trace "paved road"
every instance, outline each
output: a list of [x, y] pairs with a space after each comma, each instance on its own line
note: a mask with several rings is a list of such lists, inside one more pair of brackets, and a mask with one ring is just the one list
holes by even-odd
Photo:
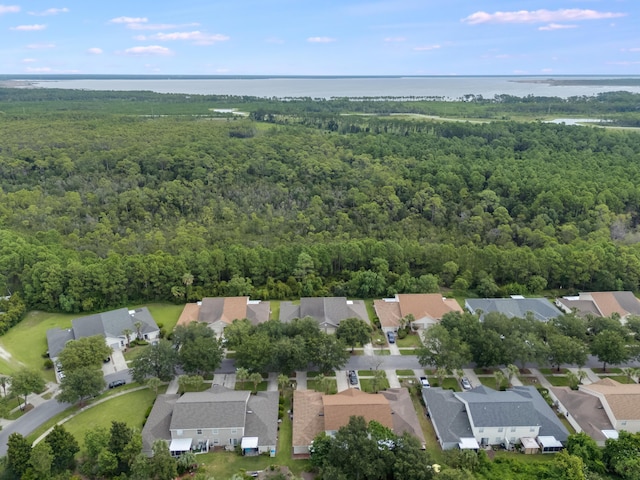
[[10, 434], [16, 432], [26, 436], [36, 430], [39, 426], [58, 414], [71, 407], [71, 404], [63, 403], [59, 403], [57, 400], [53, 399], [43, 403], [36, 408], [28, 412], [4, 428], [0, 432], [0, 456], [6, 455], [7, 451], [7, 442]]

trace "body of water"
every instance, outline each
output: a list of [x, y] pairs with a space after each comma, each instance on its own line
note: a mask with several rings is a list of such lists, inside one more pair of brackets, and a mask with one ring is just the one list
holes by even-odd
[[[481, 95], [487, 99], [503, 94], [521, 97], [531, 95], [567, 98], [573, 96], [590, 96], [609, 91], [625, 91], [640, 93], [640, 86], [582, 85], [552, 85], [542, 82], [540, 77], [533, 77], [530, 82], [524, 77], [328, 77], [220, 78], [130, 78], [89, 78], [46, 80], [29, 80], [30, 84], [37, 87], [50, 88], [125, 91], [145, 90], [161, 93], [202, 94], [286, 98], [306, 97], [327, 99], [334, 97], [439, 97], [445, 99], [458, 99], [468, 95]], [[578, 79], [597, 78], [593, 77], [569, 77]]]

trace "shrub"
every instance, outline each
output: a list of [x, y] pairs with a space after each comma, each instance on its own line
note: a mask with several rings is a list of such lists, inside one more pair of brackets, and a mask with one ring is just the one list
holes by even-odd
[[51, 359], [47, 358], [44, 362], [44, 368], [48, 370], [52, 369], [54, 365], [53, 361]]
[[406, 329], [399, 329], [397, 333], [398, 337], [398, 339], [403, 339], [407, 337], [407, 333]]

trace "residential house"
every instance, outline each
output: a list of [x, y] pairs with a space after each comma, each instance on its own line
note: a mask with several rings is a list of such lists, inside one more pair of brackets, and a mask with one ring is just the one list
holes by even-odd
[[415, 320], [412, 323], [414, 327], [421, 328], [426, 328], [439, 322], [442, 318], [444, 314], [451, 312], [463, 312], [463, 310], [455, 299], [446, 298], [439, 294], [396, 294], [394, 298], [387, 298], [378, 300], [374, 300], [374, 308], [384, 331], [397, 331], [404, 319], [411, 314]]
[[593, 315], [600, 317], [610, 317], [614, 314], [618, 315], [624, 324], [629, 316], [640, 315], [640, 302], [631, 291], [611, 291], [609, 292], [583, 292], [576, 296], [567, 296], [556, 299], [556, 305], [566, 313], [570, 313], [574, 311], [581, 316]]
[[221, 335], [225, 327], [237, 319], [239, 320], [247, 318], [254, 324], [258, 324], [268, 321], [270, 316], [270, 302], [255, 300], [250, 300], [250, 297], [242, 296], [244, 297], [218, 297], [214, 298], [208, 297], [203, 298], [201, 302], [186, 304], [178, 321], [177, 325], [185, 325], [193, 321], [205, 323], [218, 335]]
[[[69, 330], [56, 328], [47, 330], [47, 338], [49, 357], [55, 359], [68, 341], [98, 335], [103, 336], [107, 345], [115, 351], [120, 350], [127, 346], [130, 341], [137, 339], [153, 342], [160, 337], [160, 330], [147, 308], [143, 307], [133, 310], [129, 310], [125, 308], [96, 314], [72, 320], [72, 326]], [[129, 335], [124, 335], [127, 330]]]
[[456, 392], [439, 388], [423, 389], [422, 394], [439, 443], [443, 449], [459, 448], [464, 449], [477, 449], [483, 446], [504, 444], [508, 449], [518, 444], [526, 444], [531, 451], [531, 441], [522, 439], [535, 439], [543, 452], [551, 452], [561, 449], [569, 434], [556, 415], [536, 389], [530, 386], [516, 387], [506, 391], [497, 391], [485, 386], [480, 386], [468, 391]]
[[606, 414], [614, 429], [618, 431], [623, 430], [633, 433], [640, 433], [640, 384], [622, 384], [613, 379], [606, 378], [592, 384], [579, 386], [580, 391], [593, 396], [599, 399]]
[[480, 319], [481, 321], [485, 314], [492, 312], [500, 313], [510, 318], [531, 318], [538, 321], [546, 322], [561, 315], [561, 311], [545, 298], [527, 298], [517, 295], [515, 295], [510, 298], [501, 298], [465, 299], [465, 308], [472, 313], [482, 312]]
[[369, 323], [369, 320], [365, 304], [363, 300], [348, 300], [344, 297], [322, 297], [312, 298], [309, 297], [300, 299], [299, 305], [286, 301], [281, 302], [280, 307], [280, 321], [284, 323], [288, 323], [297, 318], [301, 318], [310, 317], [317, 321], [321, 329], [327, 333], [335, 333], [341, 321], [350, 318], [357, 318]]
[[617, 432], [612, 425], [601, 401], [599, 397], [590, 394], [579, 390], [573, 390], [569, 387], [552, 387], [551, 390], [558, 402], [558, 410], [563, 413], [576, 430], [584, 432], [595, 441], [600, 446], [604, 446], [607, 438], [617, 438]]
[[143, 443], [143, 451], [150, 455], [153, 442], [159, 439], [167, 441], [172, 455], [177, 456], [188, 451], [203, 453], [217, 447], [232, 449], [239, 445], [245, 455], [256, 455], [260, 453], [268, 453], [275, 455], [277, 442], [278, 422], [278, 392], [258, 392], [255, 396], [248, 391], [235, 391], [215, 384], [211, 389], [203, 392], [186, 393], [182, 396], [168, 395], [159, 395], [142, 431]]
[[365, 393], [357, 389], [348, 389], [334, 395], [327, 395], [311, 390], [294, 390], [293, 409], [293, 453], [299, 455], [309, 453], [309, 449], [315, 437], [322, 432], [332, 436], [342, 427], [348, 424], [350, 417], [355, 416], [363, 416], [367, 423], [373, 420], [389, 428], [398, 435], [407, 432], [417, 437], [424, 447], [425, 439], [407, 388], [389, 389], [389, 390], [376, 394]]

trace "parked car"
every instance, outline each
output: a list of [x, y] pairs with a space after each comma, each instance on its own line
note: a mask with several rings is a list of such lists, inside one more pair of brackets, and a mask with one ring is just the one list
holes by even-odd
[[126, 381], [121, 379], [122, 380], [115, 380], [111, 382], [108, 384], [108, 388], [111, 389], [121, 386], [125, 385], [126, 383]]
[[358, 379], [357, 372], [354, 370], [350, 370], [348, 373], [349, 383], [352, 385], [358, 385]]
[[65, 375], [63, 371], [61, 370], [59, 370], [58, 373], [58, 378], [61, 380], [65, 378]]
[[473, 388], [471, 383], [466, 376], [461, 379], [461, 385], [464, 390], [469, 390]]
[[388, 331], [387, 334], [388, 342], [391, 344], [395, 343], [395, 336], [394, 332]]
[[421, 375], [420, 380], [421, 384], [423, 388], [430, 388], [430, 384], [427, 378], [428, 377], [422, 376]]

